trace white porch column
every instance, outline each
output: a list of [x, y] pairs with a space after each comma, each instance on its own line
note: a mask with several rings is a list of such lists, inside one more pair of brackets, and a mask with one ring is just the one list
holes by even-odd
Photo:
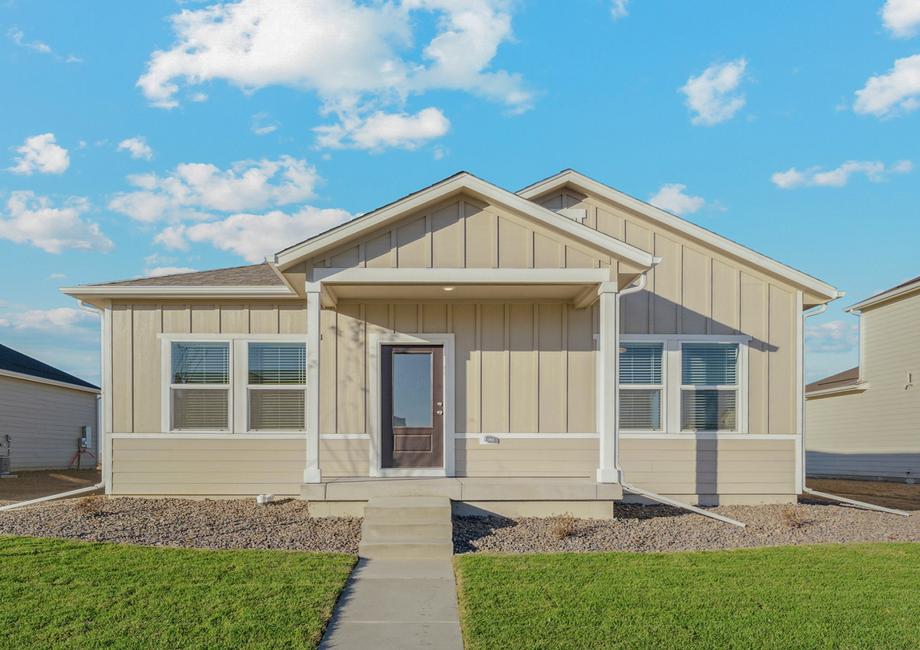
[[307, 304], [306, 315], [307, 319], [306, 374], [305, 422], [306, 438], [306, 452], [304, 476], [304, 483], [321, 483], [321, 474], [319, 463], [320, 383], [321, 297], [320, 293], [321, 289], [320, 283], [308, 283], [306, 290]]
[[616, 483], [621, 481], [617, 467], [618, 439], [618, 406], [617, 385], [619, 334], [617, 287], [614, 282], [602, 282], [598, 288], [599, 302], [599, 319], [598, 358], [596, 395], [597, 411], [596, 415], [600, 446], [599, 465], [596, 479], [598, 483]]

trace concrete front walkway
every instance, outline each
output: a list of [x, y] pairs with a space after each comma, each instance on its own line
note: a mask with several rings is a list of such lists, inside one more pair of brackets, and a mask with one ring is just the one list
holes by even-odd
[[463, 650], [456, 596], [456, 585], [450, 558], [437, 559], [401, 560], [362, 559], [352, 574], [338, 603], [332, 620], [320, 646], [321, 650], [338, 649], [361, 650], [366, 648], [374, 650], [432, 648], [451, 650]]

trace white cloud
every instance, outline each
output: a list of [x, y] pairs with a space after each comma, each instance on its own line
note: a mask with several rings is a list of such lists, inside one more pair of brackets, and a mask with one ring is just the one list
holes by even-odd
[[895, 38], [909, 38], [917, 34], [920, 23], [920, 2], [916, 0], [887, 0], [880, 12], [885, 26]]
[[[519, 75], [490, 68], [500, 45], [512, 39], [510, 4], [507, 0], [388, 0], [364, 4], [353, 0], [317, 0], [309, 3], [290, 0], [244, 0], [180, 12], [171, 18], [177, 41], [171, 49], [154, 51], [137, 85], [153, 105], [169, 109], [178, 105], [179, 88], [222, 79], [248, 92], [275, 84], [316, 92], [322, 100], [325, 113], [334, 113], [341, 120], [366, 120], [368, 115], [394, 106], [401, 109], [408, 96], [438, 89], [465, 91], [504, 104], [512, 113], [527, 110], [534, 100]], [[434, 17], [434, 35], [426, 43], [426, 23], [418, 14]]]
[[117, 151], [127, 151], [133, 159], [138, 159], [151, 160], [153, 157], [153, 150], [147, 143], [145, 138], [141, 136], [137, 136], [120, 141], [117, 147]]
[[113, 248], [113, 242], [103, 234], [98, 224], [84, 220], [81, 216], [90, 209], [86, 199], [74, 198], [61, 207], [55, 207], [48, 198], [36, 195], [29, 191], [19, 191], [11, 194], [7, 202], [6, 214], [0, 212], [0, 237], [17, 243], [28, 243], [50, 253], [59, 253], [67, 249], [89, 250], [107, 252]]
[[49, 280], [62, 280], [67, 278], [66, 274], [62, 273], [54, 272], [56, 273], [51, 273], [48, 277]]
[[197, 269], [179, 266], [162, 266], [158, 267], [148, 268], [144, 270], [147, 277], [159, 277], [171, 275], [190, 273], [196, 272]]
[[858, 324], [853, 321], [835, 320], [813, 325], [808, 325], [806, 329], [806, 343], [808, 352], [834, 353], [854, 351], [858, 346], [859, 335]]
[[801, 171], [793, 167], [785, 171], [773, 173], [770, 180], [778, 187], [782, 189], [792, 189], [800, 187], [844, 187], [849, 181], [851, 176], [858, 174], [863, 174], [872, 182], [881, 182], [891, 175], [909, 173], [913, 168], [911, 161], [903, 160], [887, 166], [883, 163], [878, 161], [848, 161], [831, 170], [823, 170], [819, 167], [811, 167]]
[[254, 210], [300, 202], [312, 197], [319, 177], [315, 169], [304, 160], [285, 155], [276, 160], [241, 161], [224, 170], [212, 164], [198, 163], [182, 163], [166, 175], [146, 174], [129, 176], [127, 180], [139, 190], [116, 195], [109, 201], [109, 208], [140, 221], [150, 222], [162, 219], [176, 220], [189, 219], [207, 220], [213, 216], [200, 211], [213, 210], [223, 212]]
[[218, 221], [188, 225], [176, 225], [167, 227], [154, 239], [158, 243], [172, 249], [187, 249], [190, 242], [209, 243], [218, 249], [233, 252], [250, 262], [257, 262], [284, 248], [351, 219], [354, 215], [340, 209], [321, 209], [307, 206], [292, 214], [279, 211], [274, 211], [263, 214], [235, 214]]
[[88, 322], [98, 322], [97, 317], [93, 314], [77, 308], [63, 308], [36, 309], [4, 313], [1, 323], [5, 323], [6, 326], [19, 330], [31, 330], [61, 332], [70, 331], [82, 324]]
[[890, 117], [911, 112], [920, 106], [920, 53], [912, 56], [896, 60], [893, 68], [886, 73], [870, 77], [863, 88], [857, 91], [853, 108], [856, 113], [874, 115], [878, 117]]
[[628, 5], [630, 0], [612, 0], [610, 9], [613, 19], [616, 20], [628, 16]]
[[340, 124], [316, 127], [314, 131], [318, 133], [317, 143], [322, 147], [367, 149], [377, 151], [390, 147], [408, 149], [415, 149], [430, 140], [441, 137], [447, 133], [450, 127], [450, 122], [438, 108], [429, 107], [415, 114], [376, 112], [365, 118], [345, 118]]
[[13, 43], [20, 47], [30, 49], [43, 54], [51, 54], [53, 51], [51, 47], [42, 41], [36, 40], [28, 41], [25, 36], [24, 32], [18, 28], [14, 27], [8, 30], [8, 36]]
[[265, 112], [260, 112], [252, 115], [251, 126], [251, 131], [257, 135], [267, 135], [275, 131], [279, 128], [279, 123], [269, 120], [269, 115]]
[[64, 172], [70, 165], [68, 150], [56, 144], [54, 133], [45, 133], [26, 138], [24, 144], [16, 149], [19, 155], [15, 165], [7, 170], [14, 173], [29, 175], [35, 172], [51, 174], [59, 174]]
[[649, 203], [674, 214], [682, 216], [696, 212], [702, 208], [706, 203], [703, 197], [689, 195], [685, 193], [686, 187], [684, 184], [666, 184], [661, 186], [657, 193], [649, 198]]
[[747, 64], [743, 57], [723, 64], [713, 64], [697, 76], [691, 76], [683, 87], [679, 89], [686, 97], [686, 105], [694, 114], [690, 121], [695, 125], [710, 126], [729, 120], [746, 104], [744, 95], [736, 92], [743, 79]]

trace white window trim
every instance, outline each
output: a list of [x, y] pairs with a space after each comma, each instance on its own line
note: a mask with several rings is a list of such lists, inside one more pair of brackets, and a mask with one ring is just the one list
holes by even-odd
[[[751, 337], [746, 335], [680, 335], [624, 334], [620, 336], [621, 343], [638, 342], [655, 342], [662, 343], [664, 347], [662, 363], [663, 386], [662, 411], [663, 431], [622, 430], [624, 434], [634, 437], [646, 436], [651, 437], [672, 436], [703, 435], [716, 437], [745, 436], [749, 435], [748, 407], [749, 391], [749, 353]], [[686, 386], [682, 384], [681, 344], [690, 342], [709, 343], [730, 343], [739, 345], [738, 370], [738, 386]], [[680, 410], [681, 394], [684, 388], [720, 388], [737, 390], [736, 407], [736, 430], [732, 431], [725, 430], [700, 432], [686, 431], [681, 428]], [[629, 388], [639, 388], [641, 385], [629, 385]]]
[[[189, 334], [172, 333], [157, 335], [161, 343], [161, 431], [174, 435], [193, 434], [207, 435], [266, 436], [289, 435], [299, 437], [307, 435], [305, 431], [280, 430], [249, 430], [249, 406], [248, 393], [251, 387], [248, 381], [248, 344], [254, 342], [295, 342], [308, 344], [306, 335], [254, 334]], [[229, 363], [230, 385], [193, 384], [172, 384], [172, 346], [173, 342], [226, 342], [229, 346]], [[228, 429], [204, 430], [180, 430], [172, 428], [172, 409], [171, 390], [177, 388], [218, 388], [228, 390]], [[306, 385], [284, 385], [281, 389], [306, 390]], [[264, 388], [278, 389], [276, 385], [258, 385]], [[305, 423], [310, 414], [305, 412]]]

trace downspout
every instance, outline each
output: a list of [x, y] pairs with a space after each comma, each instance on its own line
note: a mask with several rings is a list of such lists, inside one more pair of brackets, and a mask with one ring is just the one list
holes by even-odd
[[[744, 523], [690, 504], [672, 499], [628, 483], [623, 479], [624, 473], [620, 465], [619, 434], [619, 423], [617, 422], [614, 439], [614, 465], [621, 487], [626, 491], [653, 501], [688, 511], [729, 524], [744, 528]], [[620, 297], [643, 290], [647, 284], [647, 272], [640, 275], [638, 284], [629, 287], [617, 293], [616, 327], [617, 337], [619, 341]], [[617, 373], [616, 381], [617, 385], [617, 398], [619, 398], [619, 373]]]
[[[806, 428], [805, 424], [807, 420], [806, 415], [807, 401], [804, 391], [800, 397], [802, 401], [802, 420], [801, 424], [800, 461], [802, 472], [802, 483], [801, 488], [803, 493], [853, 506], [859, 508], [903, 516], [910, 516], [908, 512], [902, 510], [894, 509], [818, 491], [808, 488], [806, 484], [807, 477], [806, 464], [807, 457], [805, 439]], [[802, 313], [802, 331], [804, 336], [806, 319], [815, 316], [822, 314], [827, 310], [826, 302], [812, 310]], [[803, 352], [802, 365], [802, 385], [805, 386], [805, 364], [804, 339], [802, 345]], [[838, 298], [843, 297], [844, 293], [838, 292]]]

